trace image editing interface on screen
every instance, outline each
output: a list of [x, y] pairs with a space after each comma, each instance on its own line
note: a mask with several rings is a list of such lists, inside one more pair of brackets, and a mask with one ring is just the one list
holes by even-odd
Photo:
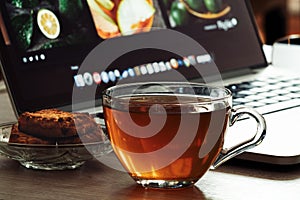
[[[80, 90], [85, 90], [90, 87], [97, 86], [100, 91], [109, 86], [115, 84], [120, 80], [154, 76], [158, 74], [168, 77], [168, 73], [178, 70], [190, 78], [197, 78], [190, 72], [195, 66], [199, 67], [215, 62], [221, 72], [241, 67], [258, 65], [256, 58], [262, 56], [258, 53], [251, 52], [251, 49], [259, 49], [255, 29], [248, 24], [254, 23], [248, 13], [246, 1], [224, 0], [132, 0], [57, 0], [53, 1], [47, 0], [3, 0], [1, 4], [1, 31], [3, 39], [5, 53], [2, 57], [2, 61], [5, 65], [4, 70], [9, 76], [8, 80], [11, 84], [13, 90], [23, 90], [15, 97], [22, 100], [20, 104], [40, 106], [47, 105], [48, 100], [54, 106], [61, 106], [71, 102], [73, 88]], [[170, 29], [181, 32], [195, 40], [206, 49], [208, 53], [197, 53], [182, 56], [174, 55], [173, 53], [155, 49], [143, 49], [121, 56], [109, 66], [93, 66], [90, 71], [78, 73], [81, 63], [92, 49], [105, 40], [132, 37], [139, 34], [145, 34], [166, 29]], [[174, 40], [174, 48], [179, 48]]]

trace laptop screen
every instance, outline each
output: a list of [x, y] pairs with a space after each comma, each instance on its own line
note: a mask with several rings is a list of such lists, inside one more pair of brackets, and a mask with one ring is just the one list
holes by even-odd
[[[4, 0], [0, 2], [1, 10], [1, 57], [2, 67], [16, 108], [18, 113], [46, 108], [66, 106], [72, 103], [72, 90], [84, 90], [94, 86], [98, 87], [96, 98], [101, 97], [101, 90], [116, 83], [120, 80], [130, 79], [133, 81], [141, 77], [147, 77], [150, 81], [152, 76], [159, 74], [164, 80], [168, 80], [173, 71], [181, 70], [188, 79], [198, 78], [192, 65], [199, 67], [215, 62], [220, 72], [224, 72], [247, 67], [256, 67], [265, 66], [266, 64], [257, 32], [247, 0], [108, 0]], [[108, 66], [98, 66], [84, 72], [80, 71], [80, 67], [83, 61], [95, 47], [105, 41], [117, 41], [132, 40], [151, 34], [158, 34], [154, 37], [159, 37], [159, 31], [167, 29], [177, 31], [191, 38], [203, 46], [207, 53], [199, 52], [193, 52], [181, 57], [170, 52], [157, 49], [143, 49], [129, 52], [125, 55], [121, 55]], [[173, 48], [180, 48], [180, 44], [176, 41], [172, 41]]]

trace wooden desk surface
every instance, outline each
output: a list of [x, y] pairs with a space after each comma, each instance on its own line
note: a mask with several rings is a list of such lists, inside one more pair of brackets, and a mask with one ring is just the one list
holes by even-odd
[[241, 164], [232, 163], [223, 165], [217, 171], [210, 171], [197, 183], [195, 187], [177, 190], [159, 190], [145, 189], [137, 185], [126, 173], [114, 170], [102, 164], [96, 160], [89, 161], [80, 168], [75, 170], [57, 171], [44, 171], [27, 169], [23, 167], [17, 162], [0, 156], [0, 199], [53, 199], [57, 200], [90, 199], [108, 199], [137, 200], [158, 199], [162, 200], [171, 199], [204, 199], [220, 200], [251, 199], [300, 199], [300, 166], [295, 166], [287, 168], [282, 168], [267, 166], [258, 166], [255, 163]]
[[[133, 180], [126, 173], [114, 170], [102, 164], [96, 160], [89, 161], [79, 169], [62, 171], [43, 171], [26, 169], [17, 162], [7, 158], [0, 156], [0, 200], [25, 200], [30, 199], [65, 200], [82, 199], [86, 200], [99, 199], [103, 200], [107, 199], [112, 200], [141, 200], [156, 199], [165, 200], [169, 199], [184, 200], [198, 199], [203, 200], [226, 200], [269, 199], [273, 200], [278, 199], [293, 199], [300, 200], [300, 165], [291, 167], [265, 166], [254, 163], [234, 163], [226, 164], [214, 171], [210, 171], [197, 183], [195, 187], [172, 191], [153, 190], [147, 189], [137, 186]], [[0, 123], [16, 120], [13, 113], [6, 93], [0, 93]]]

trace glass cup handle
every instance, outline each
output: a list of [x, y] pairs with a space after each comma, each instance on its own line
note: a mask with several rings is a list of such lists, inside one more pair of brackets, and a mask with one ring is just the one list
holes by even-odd
[[245, 114], [248, 115], [256, 120], [257, 124], [257, 129], [256, 133], [253, 137], [246, 141], [241, 144], [240, 144], [229, 149], [223, 149], [218, 157], [211, 167], [211, 169], [215, 169], [222, 164], [228, 160], [240, 154], [241, 153], [258, 145], [262, 142], [265, 137], [266, 133], [266, 122], [263, 116], [256, 111], [250, 108], [242, 107], [238, 108], [233, 108], [231, 111], [230, 122], [229, 126], [230, 126], [234, 125], [237, 120], [242, 116]]

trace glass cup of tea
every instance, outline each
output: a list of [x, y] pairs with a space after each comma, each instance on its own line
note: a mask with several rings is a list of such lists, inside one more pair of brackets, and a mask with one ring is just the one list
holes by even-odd
[[[148, 188], [181, 188], [194, 185], [210, 168], [215, 168], [229, 159], [261, 143], [266, 133], [266, 125], [264, 117], [251, 108], [241, 107], [236, 109], [232, 107], [232, 95], [229, 89], [202, 84], [179, 82], [148, 82], [142, 83], [116, 85], [104, 91], [103, 96], [103, 108], [107, 132], [116, 156], [130, 176], [139, 184]], [[255, 119], [257, 123], [257, 131], [254, 137], [229, 149], [224, 149], [223, 145], [226, 131], [231, 126], [243, 115]]]

